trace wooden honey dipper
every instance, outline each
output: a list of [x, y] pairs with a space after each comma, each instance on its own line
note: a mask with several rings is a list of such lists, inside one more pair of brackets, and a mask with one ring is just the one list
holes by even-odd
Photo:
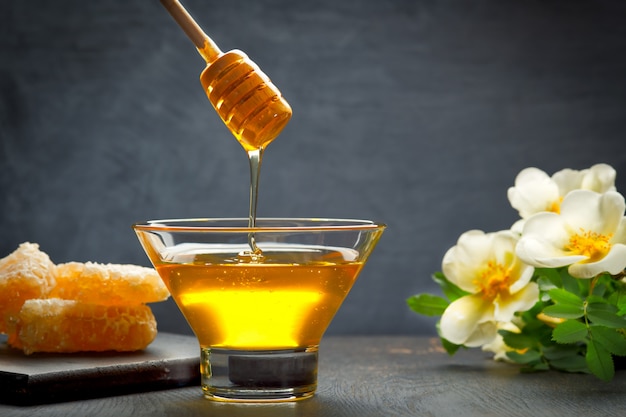
[[246, 54], [239, 50], [234, 50], [224, 53], [218, 47], [204, 32], [178, 0], [161, 0], [161, 2], [194, 44], [201, 56], [205, 59], [207, 66], [200, 76], [201, 83], [210, 101], [225, 124], [247, 152], [263, 149], [278, 136], [292, 116], [292, 109], [277, 88], [255, 63], [250, 60]]

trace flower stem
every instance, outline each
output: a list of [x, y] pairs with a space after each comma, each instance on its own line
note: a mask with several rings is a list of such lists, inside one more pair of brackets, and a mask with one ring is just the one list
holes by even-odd
[[591, 283], [590, 281], [589, 294], [587, 295], [591, 296], [593, 293], [593, 291], [601, 275], [596, 275], [596, 276], [592, 278]]

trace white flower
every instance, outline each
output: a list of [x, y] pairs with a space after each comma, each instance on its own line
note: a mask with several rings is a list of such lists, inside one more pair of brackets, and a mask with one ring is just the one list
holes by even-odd
[[626, 217], [624, 217], [625, 205], [624, 196], [614, 191], [608, 191], [602, 194], [586, 190], [575, 190], [568, 193], [561, 204], [560, 213], [546, 212], [537, 214], [526, 220], [516, 252], [523, 261], [536, 267], [555, 268], [569, 265], [569, 275], [580, 278], [591, 278], [603, 272], [614, 274], [622, 272], [626, 266]]
[[518, 210], [519, 214], [522, 219], [526, 219], [534, 214], [545, 211], [557, 211], [560, 201], [560, 197], [558, 185], [543, 171], [537, 168], [530, 167], [523, 170], [518, 174], [515, 180], [515, 186], [508, 189], [507, 195], [512, 207]]
[[557, 172], [551, 177], [543, 171], [533, 167], [522, 170], [515, 179], [515, 186], [508, 189], [507, 195], [512, 207], [516, 209], [523, 220], [537, 213], [547, 211], [559, 213], [561, 202], [566, 195], [573, 190], [584, 189], [603, 193], [609, 191], [615, 191], [615, 185], [616, 171], [610, 166], [606, 164], [597, 164], [588, 169], [580, 170], [565, 169]]
[[596, 164], [591, 168], [579, 171], [570, 169], [564, 169], [556, 173], [552, 177], [553, 181], [558, 185], [560, 197], [563, 197], [571, 191], [578, 189], [590, 190], [600, 193], [604, 193], [608, 191], [616, 191], [615, 183], [616, 175], [616, 171], [610, 165], [604, 164]]
[[497, 335], [498, 322], [510, 322], [516, 312], [530, 309], [538, 300], [538, 288], [536, 283], [530, 282], [535, 268], [523, 263], [515, 254], [515, 249], [518, 238], [514, 233], [507, 231], [486, 234], [482, 231], [474, 230], [465, 233], [459, 237], [457, 245], [448, 250], [443, 259], [443, 272], [447, 279], [470, 294], [462, 297], [451, 303], [443, 313], [440, 323], [441, 336], [453, 343], [470, 347], [482, 346], [493, 341]]
[[[482, 346], [482, 350], [488, 352], [494, 353], [494, 360], [499, 360], [509, 362], [513, 362], [507, 357], [507, 352], [516, 350], [505, 344], [503, 337], [499, 334], [497, 334], [493, 341], [489, 343]], [[505, 322], [501, 323], [498, 323], [497, 330], [505, 330], [516, 333], [520, 333], [520, 328], [512, 322]]]

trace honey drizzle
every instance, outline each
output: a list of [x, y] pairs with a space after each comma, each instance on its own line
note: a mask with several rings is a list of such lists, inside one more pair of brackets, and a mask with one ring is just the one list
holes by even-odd
[[[259, 180], [264, 148], [259, 148], [258, 149], [247, 152], [250, 170], [250, 190], [249, 215], [248, 228], [255, 228], [256, 226], [258, 196]], [[252, 262], [260, 261], [263, 257], [262, 252], [256, 243], [254, 231], [248, 234], [248, 243], [252, 252], [244, 252], [240, 255]]]

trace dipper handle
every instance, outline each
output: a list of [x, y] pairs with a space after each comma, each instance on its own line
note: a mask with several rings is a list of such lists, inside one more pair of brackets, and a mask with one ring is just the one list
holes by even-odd
[[219, 48], [207, 34], [201, 28], [178, 0], [160, 0], [163, 5], [193, 43], [204, 60], [209, 64], [216, 60], [222, 52]]

